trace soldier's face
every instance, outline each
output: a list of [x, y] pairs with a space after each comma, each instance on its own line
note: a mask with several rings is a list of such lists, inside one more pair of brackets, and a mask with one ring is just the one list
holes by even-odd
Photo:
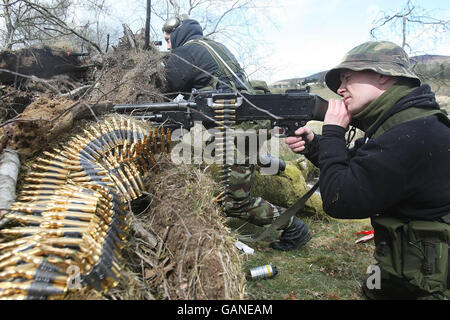
[[379, 86], [382, 84], [381, 77], [386, 77], [369, 70], [359, 71], [354, 71], [346, 69], [343, 69], [340, 74], [341, 85], [336, 92], [344, 98], [344, 103], [347, 107], [347, 108], [353, 115], [359, 113], [367, 105], [381, 95], [384, 91], [382, 86]]
[[171, 46], [170, 35], [169, 33], [164, 32], [164, 38], [167, 44], [167, 50], [171, 51], [169, 50], [171, 50]]

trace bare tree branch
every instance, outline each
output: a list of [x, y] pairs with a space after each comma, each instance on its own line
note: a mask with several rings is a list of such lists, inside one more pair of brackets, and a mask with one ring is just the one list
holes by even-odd
[[402, 11], [391, 15], [387, 14], [384, 11], [382, 17], [373, 22], [374, 26], [370, 31], [371, 37], [376, 39], [376, 33], [385, 26], [395, 26], [399, 21], [401, 25], [402, 48], [406, 47], [411, 48], [411, 44], [409, 42], [409, 37], [411, 30], [417, 26], [433, 26], [437, 28], [441, 27], [443, 31], [449, 30], [450, 20], [441, 20], [433, 17], [427, 14], [422, 14], [423, 10], [415, 6], [412, 0], [408, 0]]

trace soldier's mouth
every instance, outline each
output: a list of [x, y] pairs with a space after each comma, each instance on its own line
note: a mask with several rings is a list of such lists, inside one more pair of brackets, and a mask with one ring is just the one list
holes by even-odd
[[348, 105], [349, 100], [351, 100], [351, 97], [345, 97], [344, 100], [344, 104], [347, 105]]

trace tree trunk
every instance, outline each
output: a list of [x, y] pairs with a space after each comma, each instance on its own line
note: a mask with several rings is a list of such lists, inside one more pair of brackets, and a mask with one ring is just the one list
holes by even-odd
[[147, 11], [145, 29], [145, 39], [144, 50], [148, 50], [150, 47], [150, 30], [151, 12], [151, 0], [147, 0]]

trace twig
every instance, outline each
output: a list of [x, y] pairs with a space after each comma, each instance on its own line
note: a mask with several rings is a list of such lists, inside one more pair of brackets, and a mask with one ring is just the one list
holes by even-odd
[[159, 243], [158, 248], [156, 253], [156, 257], [159, 259], [161, 255], [163, 245], [167, 239], [168, 234], [169, 232], [170, 226], [167, 226], [162, 237], [160, 242]]
[[92, 86], [90, 85], [85, 85], [80, 87], [79, 87], [68, 92], [63, 94], [59, 94], [58, 96], [61, 97], [71, 97], [76, 96], [86, 90], [90, 88]]
[[129, 214], [132, 220], [132, 225], [133, 229], [137, 234], [146, 239], [149, 245], [153, 248], [157, 247], [158, 242], [155, 236], [145, 229], [142, 225], [136, 218], [133, 213], [131, 209], [131, 205], [132, 204], [128, 203], [129, 209]]
[[185, 245], [183, 251], [182, 258], [179, 264], [180, 267], [179, 272], [178, 281], [179, 279], [179, 284], [184, 296], [184, 299], [187, 299], [186, 293], [183, 287], [183, 280], [182, 276], [183, 272], [184, 258], [186, 254], [187, 247], [190, 239], [190, 235], [185, 241]]
[[12, 91], [11, 92], [0, 97], [0, 100], [2, 100], [9, 96], [10, 96], [16, 93], [17, 91], [16, 89]]
[[54, 93], [59, 94], [60, 94], [60, 91], [55, 87], [50, 84], [49, 81], [39, 78], [33, 75], [27, 75], [16, 72], [6, 69], [0, 69], [0, 72], [4, 72], [8, 73], [25, 78], [31, 79], [33, 81], [42, 83], [49, 89]]
[[0, 128], [5, 126], [11, 123], [20, 122], [29, 122], [40, 121], [44, 121], [51, 122], [51, 120], [47, 119], [38, 118], [32, 119], [21, 119], [17, 116], [12, 119], [6, 121], [0, 124]]

